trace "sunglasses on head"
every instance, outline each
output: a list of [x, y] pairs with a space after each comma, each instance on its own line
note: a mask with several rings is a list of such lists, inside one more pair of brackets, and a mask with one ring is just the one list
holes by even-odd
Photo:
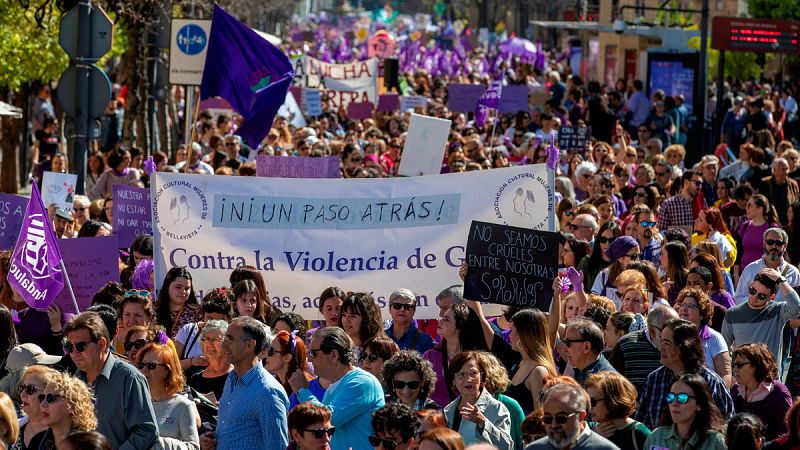
[[387, 439], [383, 439], [377, 436], [373, 435], [369, 437], [369, 441], [372, 446], [376, 448], [381, 445], [385, 450], [393, 450], [397, 447], [403, 443], [401, 441], [400, 443]]
[[420, 387], [421, 383], [420, 381], [411, 381], [407, 382], [396, 380], [394, 382], [393, 380], [393, 385], [394, 389], [401, 390], [407, 387], [412, 390], [416, 390]]
[[566, 423], [569, 419], [579, 413], [579, 410], [570, 414], [564, 413], [559, 413], [555, 415], [545, 414], [543, 417], [543, 421], [544, 425], [550, 425], [554, 419], [558, 424], [562, 425]]
[[312, 433], [316, 439], [322, 439], [326, 434], [330, 437], [334, 436], [335, 431], [335, 427], [331, 426], [333, 427], [328, 428], [310, 429], [304, 429], [303, 431]]
[[672, 404], [677, 398], [678, 404], [686, 404], [690, 398], [695, 398], [695, 397], [686, 393], [679, 393], [677, 394], [670, 392], [664, 395], [665, 400], [667, 404]]
[[40, 394], [38, 395], [38, 399], [40, 403], [45, 403], [51, 404], [63, 398], [63, 396], [56, 394], [50, 393], [52, 394]]
[[416, 306], [412, 304], [392, 303], [391, 305], [394, 310], [401, 310], [407, 311], [414, 310]]
[[32, 384], [20, 384], [18, 387], [18, 391], [20, 395], [24, 393], [29, 396], [33, 395], [36, 392], [42, 388], [40, 388]]
[[88, 344], [98, 342], [94, 340], [83, 342], [73, 343], [65, 339], [64, 342], [64, 346], [68, 353], [72, 353], [76, 350], [81, 353], [85, 351]]
[[145, 339], [137, 339], [137, 340], [130, 342], [125, 342], [123, 345], [125, 350], [129, 352], [130, 351], [134, 348], [139, 349], [143, 348], [149, 342]]
[[763, 301], [767, 300], [770, 296], [770, 294], [759, 293], [754, 287], [750, 287], [749, 291], [750, 295], [752, 295], [756, 296], [759, 300]]
[[376, 362], [379, 358], [380, 357], [376, 354], [369, 354], [363, 353], [360, 357], [360, 361], [363, 362], [363, 361]]
[[122, 297], [134, 296], [139, 298], [148, 299], [150, 298], [150, 292], [146, 290], [134, 289], [130, 290], [126, 290]]

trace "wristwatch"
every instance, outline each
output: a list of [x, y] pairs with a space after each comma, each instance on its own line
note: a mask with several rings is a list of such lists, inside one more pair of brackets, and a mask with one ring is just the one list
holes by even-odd
[[778, 285], [785, 282], [788, 282], [787, 278], [784, 276], [782, 275], [777, 279], [776, 284]]

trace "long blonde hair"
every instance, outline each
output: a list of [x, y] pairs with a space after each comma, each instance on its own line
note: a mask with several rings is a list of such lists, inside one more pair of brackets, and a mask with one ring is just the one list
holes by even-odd
[[552, 377], [557, 375], [554, 362], [553, 347], [548, 334], [548, 322], [543, 312], [533, 309], [526, 309], [518, 312], [512, 317], [511, 321], [519, 337], [518, 349], [535, 362], [536, 366], [544, 366]]

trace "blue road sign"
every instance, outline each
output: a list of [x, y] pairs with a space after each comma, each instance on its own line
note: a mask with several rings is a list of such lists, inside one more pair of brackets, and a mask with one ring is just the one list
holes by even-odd
[[188, 55], [195, 55], [204, 50], [207, 44], [207, 36], [204, 30], [198, 26], [193, 24], [189, 24], [182, 27], [178, 32], [176, 38], [177, 47], [182, 52]]

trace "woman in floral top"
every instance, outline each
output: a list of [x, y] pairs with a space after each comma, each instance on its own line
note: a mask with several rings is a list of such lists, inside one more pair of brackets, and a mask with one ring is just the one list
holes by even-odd
[[156, 310], [156, 320], [159, 325], [163, 326], [170, 338], [174, 339], [177, 333], [184, 325], [199, 321], [201, 314], [201, 307], [194, 292], [192, 284], [192, 276], [185, 267], [174, 267], [168, 271], [159, 294]]

